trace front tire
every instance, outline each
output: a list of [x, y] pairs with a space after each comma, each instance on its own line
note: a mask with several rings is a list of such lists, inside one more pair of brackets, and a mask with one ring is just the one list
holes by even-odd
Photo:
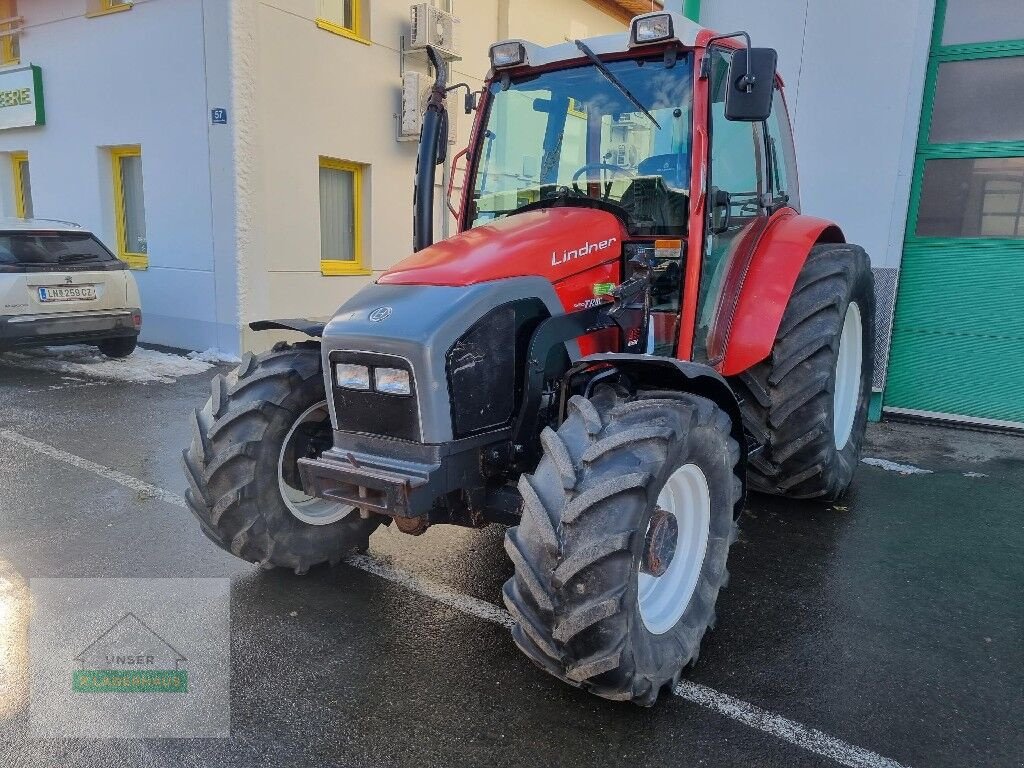
[[537, 665], [558, 678], [608, 699], [652, 705], [664, 685], [677, 682], [684, 666], [696, 660], [702, 638], [715, 619], [714, 605], [727, 579], [726, 558], [736, 534], [734, 511], [742, 492], [739, 447], [731, 437], [731, 419], [710, 400], [683, 393], [642, 393], [628, 398], [605, 385], [589, 400], [576, 396], [570, 400], [568, 416], [556, 433], [548, 428], [541, 434], [545, 453], [535, 473], [519, 479], [524, 511], [520, 525], [507, 531], [506, 547], [516, 571], [504, 588], [504, 601], [517, 623], [512, 632], [515, 643]]
[[847, 244], [820, 244], [813, 248], [799, 276], [782, 319], [771, 355], [731, 381], [740, 397], [745, 426], [765, 447], [750, 457], [748, 477], [752, 490], [794, 498], [840, 498], [852, 482], [864, 437], [873, 376], [875, 296], [869, 258], [861, 247]]
[[344, 555], [367, 548], [369, 536], [384, 520], [377, 515], [362, 519], [357, 509], [304, 495], [297, 471], [297, 459], [329, 446], [330, 429], [319, 343], [302, 343], [294, 345], [280, 344], [267, 354], [247, 355], [238, 369], [227, 377], [219, 375], [213, 379], [211, 399], [193, 416], [193, 443], [184, 453], [184, 469], [189, 485], [185, 498], [205, 535], [224, 550], [266, 568], [282, 566], [301, 574], [319, 563], [337, 563]]

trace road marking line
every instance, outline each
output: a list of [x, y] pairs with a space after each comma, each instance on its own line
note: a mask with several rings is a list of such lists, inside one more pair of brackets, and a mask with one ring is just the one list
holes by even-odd
[[54, 459], [88, 471], [143, 494], [179, 506], [185, 507], [184, 499], [179, 495], [153, 485], [134, 477], [57, 448], [6, 429], [0, 429], [0, 437]]
[[[905, 768], [900, 763], [827, 734], [700, 684], [683, 680], [672, 692], [678, 697], [850, 768]], [[489, 602], [462, 593], [449, 587], [381, 562], [368, 555], [353, 555], [345, 560], [348, 564], [463, 613], [510, 629], [515, 623], [507, 611]], [[184, 497], [118, 471], [9, 430], [0, 429], [0, 437], [54, 459], [91, 472], [128, 488], [179, 507], [186, 507]]]

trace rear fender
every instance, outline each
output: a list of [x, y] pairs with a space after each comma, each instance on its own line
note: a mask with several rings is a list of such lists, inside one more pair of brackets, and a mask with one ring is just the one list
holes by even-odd
[[846, 240], [839, 227], [830, 221], [799, 214], [789, 208], [777, 214], [757, 243], [749, 260], [733, 265], [734, 274], [728, 276], [714, 326], [708, 340], [709, 357], [718, 372], [725, 376], [737, 375], [770, 356], [787, 305], [800, 272], [812, 248], [819, 243], [840, 243]]
[[569, 370], [565, 378], [566, 384], [562, 400], [564, 419], [564, 408], [572, 389], [573, 379], [588, 372], [604, 378], [609, 371], [623, 374], [633, 390], [650, 389], [685, 392], [709, 399], [718, 405], [731, 418], [731, 435], [739, 445], [741, 456], [738, 471], [744, 488], [733, 512], [737, 518], [742, 511], [746, 490], [746, 466], [748, 455], [748, 442], [742, 423], [740, 408], [733, 390], [722, 376], [710, 366], [671, 358], [637, 354], [615, 353], [598, 353], [583, 358]]
[[271, 330], [283, 330], [299, 332], [312, 338], [320, 339], [323, 335], [326, 323], [305, 319], [279, 319], [277, 320], [262, 320], [249, 323], [250, 329], [257, 332]]

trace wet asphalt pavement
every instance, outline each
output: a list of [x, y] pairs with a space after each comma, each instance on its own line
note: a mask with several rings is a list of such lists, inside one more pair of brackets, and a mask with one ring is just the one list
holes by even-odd
[[[519, 654], [505, 629], [346, 564], [304, 575], [260, 571], [210, 545], [185, 509], [0, 436], [0, 575], [19, 585], [38, 577], [226, 577], [231, 579], [231, 739], [37, 740], [27, 738], [29, 697], [23, 669], [28, 603], [23, 591], [0, 610], [0, 633], [15, 651], [0, 659], [0, 766], [213, 765], [363, 766], [592, 765], [827, 766], [843, 764], [777, 735], [669, 694], [653, 710], [605, 702], [551, 680]], [[751, 497], [730, 559], [731, 583], [718, 602], [718, 626], [706, 639], [690, 680], [868, 751], [861, 765], [945, 766], [1024, 765], [1024, 438], [893, 423], [871, 426], [865, 455], [928, 468], [933, 473], [905, 475], [862, 464], [849, 497], [835, 505]], [[205, 400], [214, 371], [166, 385], [78, 382], [0, 364], [0, 428], [181, 494], [180, 451], [191, 438], [186, 414]], [[500, 586], [511, 574], [498, 525], [479, 531], [437, 527], [417, 539], [384, 529], [370, 540], [374, 559], [490, 603], [500, 604]]]

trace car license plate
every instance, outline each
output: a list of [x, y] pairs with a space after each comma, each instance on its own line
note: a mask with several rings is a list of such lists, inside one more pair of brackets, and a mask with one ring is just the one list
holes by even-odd
[[44, 303], [53, 302], [70, 301], [94, 300], [97, 298], [96, 285], [73, 285], [69, 286], [56, 286], [38, 287], [39, 300]]

